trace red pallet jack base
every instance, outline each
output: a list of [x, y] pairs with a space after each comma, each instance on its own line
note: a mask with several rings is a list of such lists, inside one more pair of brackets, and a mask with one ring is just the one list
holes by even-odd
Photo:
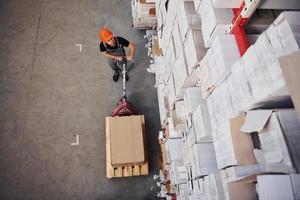
[[137, 113], [135, 109], [131, 103], [129, 102], [128, 101], [126, 96], [125, 96], [121, 98], [118, 103], [116, 108], [114, 109], [112, 113], [112, 117], [119, 116], [124, 116], [137, 115]]

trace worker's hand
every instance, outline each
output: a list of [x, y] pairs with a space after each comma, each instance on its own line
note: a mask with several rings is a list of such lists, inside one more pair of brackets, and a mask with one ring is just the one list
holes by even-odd
[[134, 58], [131, 56], [126, 56], [126, 58], [129, 62], [130, 61]]
[[120, 56], [115, 56], [114, 59], [118, 61], [122, 61], [122, 57]]

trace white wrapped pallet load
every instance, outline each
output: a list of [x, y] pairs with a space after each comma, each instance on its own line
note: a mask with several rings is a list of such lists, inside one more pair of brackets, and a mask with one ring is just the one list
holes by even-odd
[[172, 32], [172, 36], [174, 44], [175, 59], [176, 57], [176, 60], [182, 48], [182, 42], [180, 36], [178, 25], [176, 21], [175, 20]]
[[201, 23], [200, 16], [196, 13], [193, 2], [181, 1], [179, 4], [179, 6], [177, 16], [177, 21], [179, 26], [180, 36], [182, 43], [185, 39], [186, 35], [187, 34], [189, 30], [198, 29], [200, 30], [201, 28]]
[[193, 148], [193, 153], [194, 159], [192, 165], [192, 170], [193, 178], [196, 178], [204, 176], [213, 173], [217, 172], [218, 170], [215, 153], [214, 147], [212, 142], [210, 143], [204, 143], [194, 144], [192, 148]]
[[205, 99], [210, 95], [214, 88], [214, 86], [212, 80], [211, 70], [208, 61], [208, 57], [209, 49], [206, 54], [202, 59], [200, 62], [199, 67], [198, 73], [199, 81], [200, 86], [202, 95]]
[[[203, 0], [193, 0], [194, 4], [194, 7], [197, 14], [199, 14], [200, 10], [201, 2]], [[199, 11], [199, 12], [198, 13], [198, 11]]]
[[211, 142], [212, 140], [212, 131], [210, 119], [207, 105], [205, 100], [202, 99], [200, 104], [194, 111], [192, 115], [192, 122], [195, 133], [197, 143], [204, 142]]
[[266, 96], [271, 89], [268, 86], [270, 85], [270, 81], [268, 78], [266, 69], [263, 67], [261, 62], [260, 61], [254, 46], [252, 44], [248, 49], [243, 56], [241, 60], [242, 63], [241, 63], [244, 69], [246, 76], [250, 83], [252, 93], [252, 97], [254, 101], [257, 101], [266, 97]]
[[176, 101], [175, 104], [175, 108], [176, 114], [178, 118], [185, 119], [187, 115], [186, 114], [185, 105], [185, 101], [183, 100], [179, 101]]
[[292, 174], [288, 175], [263, 175], [257, 176], [257, 192], [260, 200], [270, 200], [268, 199], [277, 200], [282, 200], [280, 199], [289, 200], [296, 200], [300, 199], [300, 195], [299, 191], [300, 185], [300, 175], [298, 174]]
[[204, 182], [206, 190], [206, 199], [209, 200], [225, 200], [225, 197], [223, 189], [223, 185], [220, 173], [214, 173], [216, 174], [211, 174], [207, 176], [204, 177]]
[[175, 57], [174, 46], [172, 42], [171, 41], [168, 49], [166, 52], [165, 56], [162, 57], [164, 57], [165, 69], [164, 81], [167, 82], [168, 82], [169, 78], [170, 78], [173, 66], [175, 61]]
[[166, 95], [168, 98], [168, 100], [169, 110], [173, 110], [174, 104], [176, 100], [175, 88], [174, 83], [172, 75], [169, 79], [168, 84], [167, 82], [166, 89], [167, 87]]
[[240, 8], [240, 7], [243, 2], [243, 0], [212, 0], [213, 6], [213, 7], [218, 8]]
[[184, 95], [184, 101], [186, 113], [188, 115], [194, 111], [198, 106], [199, 105], [202, 98], [201, 93], [201, 89], [198, 87], [188, 87], [190, 88], [186, 88]]
[[183, 138], [182, 137], [182, 131], [180, 129], [182, 128], [181, 124], [176, 124], [176, 120], [175, 120], [171, 117], [167, 117], [166, 122], [167, 120], [168, 128], [168, 138], [173, 139]]
[[170, 163], [173, 161], [180, 160], [184, 159], [183, 158], [182, 150], [183, 144], [183, 140], [181, 139], [167, 139], [167, 141], [165, 143], [165, 147], [167, 155], [167, 162]]
[[186, 167], [183, 165], [183, 161], [181, 160], [175, 160], [170, 163], [170, 173], [171, 183], [175, 185], [180, 184], [186, 183], [188, 180], [188, 176]]
[[210, 47], [212, 42], [217, 35], [226, 35], [226, 31], [229, 27], [231, 24], [233, 18], [233, 14], [232, 9], [228, 9], [216, 8], [213, 7], [211, 0], [203, 0], [201, 1], [200, 14], [202, 22], [202, 32], [204, 40], [204, 43], [206, 47]]
[[220, 85], [226, 78], [231, 72], [231, 68], [232, 66], [240, 57], [239, 49], [238, 49], [235, 37], [234, 35], [224, 35], [220, 36], [217, 36], [213, 42], [210, 50], [213, 53], [209, 53], [208, 56], [209, 65], [211, 68], [212, 79], [214, 84], [216, 85]]
[[188, 55], [187, 64], [188, 69], [188, 73], [191, 74], [192, 71], [196, 66], [202, 59], [205, 55], [207, 50], [204, 46], [202, 34], [202, 32], [201, 30], [193, 29], [188, 32], [184, 46], [184, 50], [186, 55]]
[[204, 179], [202, 178], [198, 179], [193, 179], [193, 190], [192, 194], [197, 197], [196, 200], [201, 200], [206, 199], [206, 189], [204, 183]]
[[159, 84], [157, 88], [158, 98], [159, 109], [161, 125], [163, 125], [166, 119], [168, 114], [168, 110], [167, 97], [165, 95], [165, 85], [161, 84]]
[[185, 58], [184, 52], [182, 49], [179, 53], [179, 54], [176, 61], [175, 61], [172, 72], [173, 72], [174, 81], [176, 96], [179, 94], [182, 87], [186, 78], [188, 75]]
[[266, 31], [266, 33], [273, 48], [277, 57], [283, 56], [296, 51], [299, 50], [300, 46], [300, 12], [298, 11], [286, 11], [281, 13], [273, 23]]
[[268, 95], [275, 91], [276, 91], [285, 87], [286, 85], [282, 72], [279, 60], [276, 56], [273, 48], [271, 45], [266, 33], [262, 33], [259, 37], [254, 45], [255, 50], [257, 53], [258, 58], [260, 63], [263, 67], [266, 72], [266, 76], [268, 76], [267, 80], [268, 79], [270, 80], [269, 85], [270, 90]]
[[251, 85], [249, 82], [245, 69], [244, 65], [239, 61], [237, 61], [232, 67], [232, 77], [231, 81], [233, 81], [234, 87], [236, 89], [232, 90], [235, 92], [232, 95], [232, 97], [233, 103], [237, 103], [238, 107], [235, 107], [236, 111], [241, 111], [243, 110], [253, 103], [254, 99], [252, 92]]

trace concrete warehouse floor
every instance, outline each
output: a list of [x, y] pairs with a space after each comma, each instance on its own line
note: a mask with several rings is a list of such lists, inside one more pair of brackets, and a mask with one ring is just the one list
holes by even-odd
[[[134, 30], [131, 26], [132, 22], [130, 0], [0, 0], [0, 183], [0, 199], [6, 200], [13, 199], [35, 199], [40, 200], [45, 199], [54, 200], [58, 199], [107, 200], [111, 199], [130, 200], [148, 200], [156, 199], [157, 188], [153, 175], [158, 174], [159, 148], [157, 140], [157, 133], [160, 127], [156, 91], [154, 87], [154, 76], [146, 72], [148, 60], [144, 46], [144, 32]], [[98, 29], [103, 26], [108, 26], [118, 35], [122, 35], [137, 44], [136, 65], [129, 74], [130, 78], [128, 85], [128, 96], [140, 113], [145, 114], [146, 120], [147, 150], [150, 162], [150, 175], [145, 177], [138, 177], [108, 180], [105, 174], [105, 116], [109, 115], [122, 94], [121, 80], [115, 84], [112, 80], [112, 70], [107, 66], [106, 59], [100, 56], [98, 44]], [[80, 146], [70, 146], [78, 133], [80, 140]], [[83, 44], [81, 53], [76, 44]]]

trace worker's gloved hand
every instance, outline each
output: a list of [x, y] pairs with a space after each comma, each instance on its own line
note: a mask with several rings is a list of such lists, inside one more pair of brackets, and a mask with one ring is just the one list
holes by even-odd
[[129, 62], [130, 61], [134, 58], [131, 56], [126, 56], [126, 58]]
[[115, 60], [120, 61], [122, 61], [123, 58], [120, 56], [115, 56], [115, 58], [114, 56]]

